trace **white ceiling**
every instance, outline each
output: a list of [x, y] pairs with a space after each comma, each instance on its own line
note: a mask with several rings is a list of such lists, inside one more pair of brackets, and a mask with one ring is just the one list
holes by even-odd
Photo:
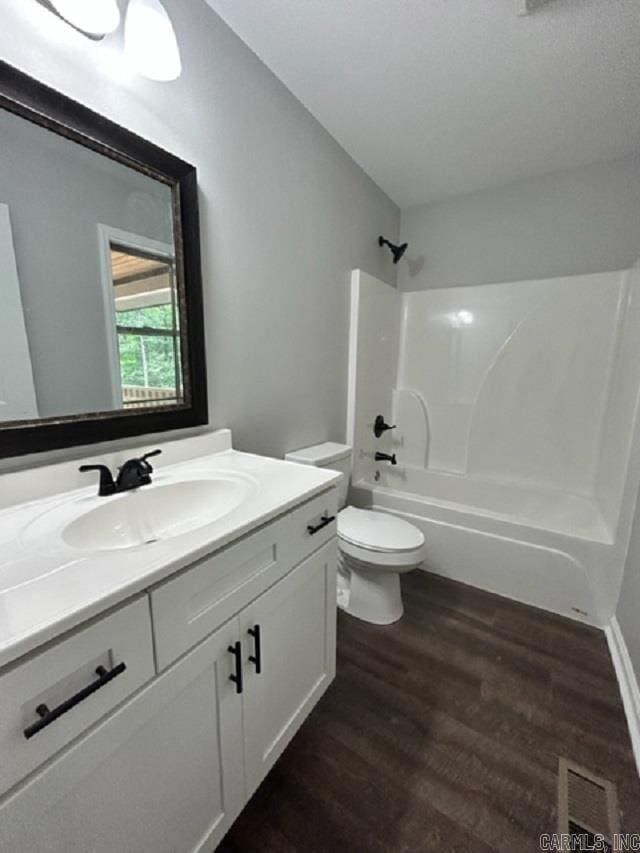
[[374, 180], [403, 207], [640, 151], [640, 0], [551, 0], [526, 17], [516, 15], [524, 0], [206, 0], [305, 105]]

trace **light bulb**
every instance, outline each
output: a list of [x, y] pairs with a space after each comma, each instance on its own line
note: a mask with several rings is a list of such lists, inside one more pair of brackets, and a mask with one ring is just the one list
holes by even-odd
[[85, 33], [96, 36], [103, 36], [114, 31], [120, 23], [120, 14], [116, 0], [50, 0], [51, 4], [62, 18], [73, 26]]
[[126, 57], [139, 73], [155, 81], [169, 81], [178, 78], [182, 70], [179, 48], [171, 20], [160, 0], [130, 0], [125, 19], [124, 40]]

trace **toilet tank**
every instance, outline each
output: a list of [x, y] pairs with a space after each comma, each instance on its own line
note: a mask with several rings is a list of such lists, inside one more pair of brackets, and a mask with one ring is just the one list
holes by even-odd
[[351, 472], [351, 446], [332, 442], [322, 443], [290, 452], [285, 455], [285, 460], [296, 463], [316, 466], [338, 471], [344, 475], [338, 487], [339, 507], [345, 507]]

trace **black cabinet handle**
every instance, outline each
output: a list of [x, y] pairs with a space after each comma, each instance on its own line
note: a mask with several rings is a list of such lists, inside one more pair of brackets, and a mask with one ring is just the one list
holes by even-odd
[[123, 662], [108, 671], [104, 666], [98, 666], [95, 671], [98, 676], [97, 680], [88, 685], [53, 709], [51, 711], [46, 704], [41, 704], [36, 708], [36, 712], [41, 719], [24, 729], [24, 737], [29, 739], [105, 685], [121, 674], [127, 669], [126, 664]]
[[256, 624], [253, 628], [248, 629], [248, 634], [254, 638], [254, 655], [250, 655], [248, 658], [255, 666], [256, 675], [261, 673], [261, 632], [260, 625]]
[[228, 652], [235, 656], [235, 672], [229, 676], [229, 680], [235, 683], [236, 687], [236, 693], [240, 695], [243, 691], [242, 655], [240, 641], [236, 641], [233, 645], [228, 645]]
[[315, 526], [311, 525], [307, 525], [307, 530], [309, 535], [313, 535], [322, 529], [335, 520], [335, 516], [329, 516], [323, 515], [319, 524]]

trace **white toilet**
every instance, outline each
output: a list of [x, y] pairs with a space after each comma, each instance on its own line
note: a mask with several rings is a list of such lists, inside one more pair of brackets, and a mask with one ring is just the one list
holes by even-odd
[[392, 624], [404, 615], [399, 575], [418, 567], [424, 558], [424, 537], [421, 531], [412, 524], [386, 512], [345, 506], [351, 471], [351, 446], [327, 442], [285, 454], [286, 461], [338, 470], [345, 475], [339, 488], [339, 512], [337, 522], [339, 553], [338, 605], [350, 614], [368, 622], [381, 625]]

